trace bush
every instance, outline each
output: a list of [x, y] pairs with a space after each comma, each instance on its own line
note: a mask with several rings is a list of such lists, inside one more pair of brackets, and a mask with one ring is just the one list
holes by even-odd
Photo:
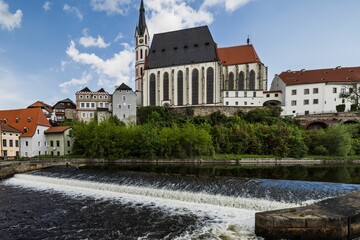
[[345, 104], [340, 104], [336, 106], [337, 113], [338, 112], [344, 112], [345, 110]]

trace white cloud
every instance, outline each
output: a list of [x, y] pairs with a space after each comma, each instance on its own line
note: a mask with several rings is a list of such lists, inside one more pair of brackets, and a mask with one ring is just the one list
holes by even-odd
[[45, 11], [46, 12], [50, 11], [52, 6], [52, 3], [48, 1], [46, 1], [45, 3], [44, 1], [43, 8]]
[[201, 8], [197, 10], [192, 7], [186, 2], [179, 0], [147, 0], [146, 3], [146, 10], [150, 16], [147, 22], [148, 27], [152, 34], [156, 33], [193, 27], [196, 26], [209, 24], [213, 22], [213, 14]]
[[59, 86], [64, 93], [68, 93], [68, 88], [73, 86], [84, 85], [88, 84], [91, 80], [92, 79], [92, 75], [84, 71], [80, 79], [73, 78], [70, 80], [66, 82], [59, 84]]
[[111, 43], [106, 43], [104, 39], [100, 36], [98, 34], [97, 38], [91, 37], [93, 36], [88, 36], [88, 29], [85, 28], [83, 31], [84, 36], [80, 38], [79, 43], [83, 46], [87, 48], [90, 47], [106, 48], [111, 45], [109, 44]]
[[204, 8], [209, 8], [217, 6], [223, 6], [227, 12], [232, 12], [252, 1], [253, 0], [205, 0], [201, 8], [206, 9]]
[[103, 11], [110, 15], [111, 14], [119, 14], [124, 15], [126, 14], [130, 4], [131, 4], [131, 0], [91, 0], [90, 4], [94, 11]]
[[4, 29], [10, 31], [17, 27], [20, 27], [23, 15], [21, 10], [18, 10], [13, 14], [9, 12], [9, 7], [7, 3], [6, 3], [2, 0], [0, 0], [0, 23], [1, 29]]
[[117, 36], [114, 41], [117, 42], [122, 39], [124, 38], [124, 37], [123, 33], [120, 32]]
[[81, 53], [76, 47], [74, 41], [71, 41], [69, 46], [66, 52], [69, 57], [74, 61], [83, 65], [88, 66], [95, 72], [99, 75], [98, 85], [107, 87], [112, 88], [116, 85], [118, 85], [123, 82], [129, 85], [134, 73], [134, 49], [127, 44], [126, 43], [122, 44], [124, 49], [118, 53], [114, 54], [113, 58], [107, 59], [103, 59], [92, 53]]
[[68, 13], [73, 14], [78, 17], [81, 22], [83, 19], [83, 15], [79, 9], [75, 7], [67, 5], [66, 3], [63, 8], [64, 11]]

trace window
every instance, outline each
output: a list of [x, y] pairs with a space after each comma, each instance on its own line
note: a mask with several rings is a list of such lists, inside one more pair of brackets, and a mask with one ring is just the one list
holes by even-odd
[[25, 145], [28, 146], [28, 141], [25, 141]]
[[60, 147], [60, 141], [58, 139], [56, 142], [56, 146], [59, 147]]
[[253, 97], [256, 97], [256, 92], [253, 92]]
[[131, 105], [130, 104], [126, 106], [128, 107], [126, 108], [131, 109]]
[[83, 108], [85, 107], [85, 103], [81, 102], [83, 103], [80, 103], [82, 109]]
[[50, 143], [50, 147], [54, 147], [54, 143], [51, 139]]
[[[177, 79], [178, 95], [178, 104], [179, 106], [183, 105], [183, 73], [182, 71], [178, 71], [177, 75]], [[209, 95], [206, 96], [209, 98]], [[208, 88], [207, 90], [209, 90]]]
[[245, 100], [244, 105], [247, 105], [247, 101], [246, 102]]
[[41, 155], [41, 151], [39, 151], [38, 155]]
[[238, 92], [235, 92], [235, 97], [238, 97]]
[[13, 147], [13, 140], [9, 140], [9, 147]]
[[7, 157], [8, 153], [7, 155], [7, 150], [4, 150], [3, 153], [4, 157]]
[[226, 92], [226, 97], [229, 97], [229, 92]]
[[319, 90], [318, 88], [313, 88], [313, 94], [318, 94]]
[[95, 108], [95, 103], [91, 103], [91, 108]]
[[120, 105], [119, 103], [118, 108], [121, 109], [121, 104]]
[[88, 95], [85, 97], [88, 99], [91, 97]]
[[70, 141], [67, 141], [67, 146], [70, 147], [71, 143], [70, 145]]
[[270, 96], [270, 94], [266, 94], [266, 97], [269, 98]]
[[15, 147], [19, 147], [19, 141], [17, 140], [15, 140]]
[[309, 105], [309, 100], [307, 99], [304, 100], [304, 105]]
[[318, 104], [318, 99], [313, 99], [313, 104]]
[[335, 86], [333, 89], [333, 93], [337, 93], [337, 88]]
[[60, 156], [60, 152], [58, 150], [57, 152], [57, 156]]
[[296, 100], [292, 100], [291, 102], [291, 106], [296, 106], [297, 103]]
[[78, 97], [81, 99], [84, 97], [81, 95]]
[[149, 91], [149, 102], [151, 106], [154, 106], [156, 103], [156, 81], [155, 79], [156, 77], [154, 73], [153, 72], [150, 76], [150, 81], [149, 86], [150, 84]]
[[309, 92], [309, 89], [304, 89], [304, 93], [305, 95], [309, 94], [310, 90]]
[[82, 112], [82, 118], [86, 118], [86, 113], [84, 112]]
[[305, 111], [305, 115], [309, 115], [309, 111]]
[[247, 92], [244, 92], [244, 97], [247, 97]]
[[238, 89], [240, 90], [244, 90], [245, 86], [244, 87], [245, 83], [244, 72], [241, 71], [239, 75]]
[[296, 95], [297, 94], [297, 90], [295, 89], [291, 91], [291, 95]]
[[163, 75], [163, 100], [169, 100], [169, 75], [166, 71]]
[[126, 96], [123, 96], [122, 99], [124, 101], [126, 101]]
[[52, 150], [51, 153], [52, 157], [54, 154], [54, 152]]
[[93, 99], [96, 99], [98, 97], [95, 95], [94, 94]]
[[3, 147], [7, 147], [7, 140], [5, 139], [3, 139]]
[[229, 105], [229, 103], [230, 102], [226, 101], [226, 105]]
[[90, 113], [89, 114], [89, 118], [93, 118], [93, 116], [94, 116], [92, 112]]
[[228, 89], [230, 90], [234, 90], [234, 74], [231, 72], [229, 75]]
[[40, 134], [39, 128], [37, 131], [37, 134]]
[[255, 90], [255, 78], [256, 80], [255, 75], [255, 71], [253, 70], [251, 70], [249, 76], [250, 74], [249, 81], [249, 90]]
[[199, 73], [198, 69], [193, 69], [192, 74], [192, 92], [192, 105], [196, 105], [199, 104]]
[[38, 146], [41, 146], [40, 140], [38, 143]]
[[46, 147], [47, 146], [47, 142], [44, 142], [44, 146]]
[[90, 107], [90, 103], [86, 103], [86, 108], [89, 108]]
[[235, 105], [238, 105], [238, 101], [237, 102], [236, 100]]
[[123, 119], [127, 118], [126, 117], [125, 113], [124, 115], [123, 113]]
[[275, 94], [275, 97], [278, 97], [278, 94]]

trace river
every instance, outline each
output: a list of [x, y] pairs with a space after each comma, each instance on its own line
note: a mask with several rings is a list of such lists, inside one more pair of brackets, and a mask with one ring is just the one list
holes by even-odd
[[259, 239], [254, 233], [255, 212], [306, 205], [323, 199], [340, 195], [360, 189], [360, 185], [335, 183], [242, 178], [236, 177], [193, 176], [125, 171], [110, 171], [99, 168], [73, 168], [57, 167], [20, 174], [0, 182], [0, 239], [164, 239]]

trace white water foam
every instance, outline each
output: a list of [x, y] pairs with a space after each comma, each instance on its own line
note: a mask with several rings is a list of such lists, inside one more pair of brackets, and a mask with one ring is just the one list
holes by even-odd
[[16, 174], [13, 178], [6, 180], [4, 184], [44, 191], [54, 191], [75, 197], [88, 196], [100, 199], [115, 199], [124, 203], [141, 204], [159, 207], [170, 213], [179, 214], [193, 214], [210, 219], [202, 228], [192, 232], [185, 233], [177, 239], [182, 239], [197, 238], [205, 235], [212, 239], [218, 239], [222, 238], [231, 239], [257, 239], [254, 233], [255, 212], [260, 211], [265, 211], [299, 206], [298, 205], [252, 198], [243, 198], [201, 193], [196, 193], [185, 191], [175, 191], [164, 189], [156, 189], [143, 187], [120, 185], [73, 179], [65, 179], [24, 174]]

